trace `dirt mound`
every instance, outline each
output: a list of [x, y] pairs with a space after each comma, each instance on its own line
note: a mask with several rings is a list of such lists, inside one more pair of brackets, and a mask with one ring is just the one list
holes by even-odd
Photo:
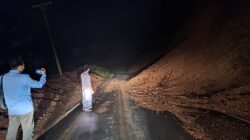
[[[174, 49], [167, 54], [160, 60], [149, 68], [145, 70], [128, 82], [127, 87], [129, 88], [128, 92], [131, 96], [140, 105], [147, 108], [160, 111], [171, 111], [184, 122], [184, 126], [196, 139], [219, 139], [224, 137], [210, 135], [207, 130], [212, 130], [207, 125], [196, 123], [197, 118], [204, 118], [204, 120], [210, 120], [202, 116], [207, 113], [188, 109], [184, 107], [191, 107], [217, 111], [240, 117], [245, 120], [250, 120], [250, 109], [249, 105], [250, 101], [250, 50], [249, 46], [250, 42], [249, 34], [250, 28], [250, 12], [249, 1], [243, 0], [235, 2], [225, 1], [203, 1], [194, 12], [193, 15], [176, 36], [172, 43], [173, 46], [177, 45]], [[241, 128], [238, 132], [241, 139], [248, 139], [250, 136], [242, 129], [249, 130], [249, 124]], [[228, 135], [231, 131], [223, 131]], [[229, 140], [234, 138], [229, 136]], [[221, 119], [222, 122], [226, 122]]]

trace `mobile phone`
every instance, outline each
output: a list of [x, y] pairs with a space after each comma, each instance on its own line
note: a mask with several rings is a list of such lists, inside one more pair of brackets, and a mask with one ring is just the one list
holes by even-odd
[[42, 74], [42, 70], [41, 69], [37, 69], [35, 70], [37, 74]]

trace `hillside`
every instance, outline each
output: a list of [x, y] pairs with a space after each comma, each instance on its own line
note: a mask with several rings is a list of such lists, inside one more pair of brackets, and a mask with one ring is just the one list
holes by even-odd
[[[153, 65], [130, 80], [127, 85], [129, 95], [136, 101], [138, 105], [157, 111], [169, 111], [175, 114], [183, 123], [185, 128], [197, 139], [250, 139], [249, 131], [250, 131], [249, 119], [250, 121], [250, 109], [249, 105], [250, 101], [250, 46], [250, 12], [249, 1], [245, 0], [237, 1], [224, 1], [203, 1], [185, 24], [179, 31], [170, 45], [173, 49]], [[245, 120], [240, 122], [238, 118], [232, 121], [225, 117], [217, 117], [221, 115], [209, 115], [214, 111], [221, 112]]]

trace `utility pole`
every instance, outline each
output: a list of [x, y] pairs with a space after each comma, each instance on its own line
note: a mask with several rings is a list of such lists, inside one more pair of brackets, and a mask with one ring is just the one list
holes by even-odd
[[49, 36], [49, 38], [52, 49], [56, 62], [56, 63], [60, 77], [62, 75], [62, 71], [60, 63], [58, 57], [54, 42], [52, 36], [51, 31], [49, 26], [47, 17], [46, 12], [47, 6], [53, 3], [51, 2], [53, 1], [49, 1], [49, 2], [42, 3], [40, 4], [32, 5], [33, 8], [39, 8], [41, 11], [43, 15], [43, 16], [46, 26]]

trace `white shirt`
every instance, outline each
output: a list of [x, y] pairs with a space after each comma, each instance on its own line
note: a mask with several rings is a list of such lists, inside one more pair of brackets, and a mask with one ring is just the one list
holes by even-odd
[[89, 89], [90, 91], [91, 87], [91, 79], [89, 74], [84, 72], [81, 74], [81, 77], [82, 89], [85, 90]]

